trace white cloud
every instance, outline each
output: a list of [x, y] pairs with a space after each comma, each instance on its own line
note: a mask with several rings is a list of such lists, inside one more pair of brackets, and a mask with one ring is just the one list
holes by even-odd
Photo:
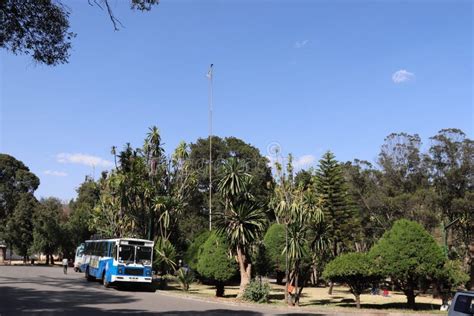
[[403, 69], [396, 71], [392, 76], [392, 81], [395, 83], [402, 83], [414, 79], [415, 75], [415, 74], [408, 71], [404, 69]]
[[311, 155], [303, 155], [296, 159], [295, 158], [294, 165], [295, 169], [301, 169], [309, 166], [314, 163], [316, 159], [315, 156]]
[[55, 157], [59, 163], [63, 163], [80, 164], [92, 167], [92, 166], [99, 167], [110, 167], [113, 165], [111, 161], [106, 160], [99, 157], [85, 154], [77, 153], [72, 154], [70, 153], [60, 153]]
[[304, 48], [309, 42], [309, 40], [304, 40], [300, 41], [296, 41], [294, 45], [294, 48], [299, 49]]
[[45, 170], [43, 173], [46, 175], [56, 176], [59, 177], [66, 177], [68, 174], [66, 172], [51, 170]]

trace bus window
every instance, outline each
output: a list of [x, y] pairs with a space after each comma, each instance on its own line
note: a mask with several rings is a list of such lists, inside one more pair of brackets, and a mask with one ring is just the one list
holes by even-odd
[[117, 260], [117, 250], [118, 246], [114, 245], [113, 244], [113, 249], [112, 256], [114, 260]]
[[139, 263], [145, 265], [149, 265], [151, 264], [152, 252], [152, 247], [138, 246], [136, 248], [136, 263]]
[[134, 262], [135, 256], [135, 248], [134, 246], [126, 245], [121, 245], [119, 248], [119, 262], [132, 263]]

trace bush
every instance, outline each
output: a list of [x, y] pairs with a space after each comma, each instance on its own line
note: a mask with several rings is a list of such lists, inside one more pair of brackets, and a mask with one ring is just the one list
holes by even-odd
[[285, 266], [285, 255], [283, 252], [285, 245], [285, 229], [284, 225], [275, 223], [269, 227], [264, 237], [265, 252], [266, 256], [266, 261], [268, 261], [269, 268], [276, 272], [277, 276], [277, 283], [281, 284], [284, 276]]
[[370, 287], [374, 283], [378, 282], [381, 278], [378, 274], [373, 271], [373, 265], [368, 255], [364, 253], [348, 253], [339, 256], [327, 264], [323, 273], [323, 277], [327, 280], [334, 282], [345, 283], [350, 287], [351, 293], [355, 296], [357, 308], [360, 308], [360, 296], [364, 290]]
[[268, 282], [263, 282], [260, 280], [253, 279], [246, 287], [243, 295], [243, 299], [246, 300], [261, 303], [266, 303], [269, 301], [270, 291], [270, 286]]
[[445, 259], [441, 248], [432, 237], [419, 223], [403, 219], [395, 222], [391, 229], [384, 234], [372, 248], [369, 253], [380, 274], [385, 276], [389, 276], [394, 283], [402, 290], [407, 297], [407, 303], [410, 308], [415, 309], [415, 293], [419, 288], [419, 284], [426, 282], [434, 277], [439, 269], [443, 266]]
[[438, 292], [442, 299], [443, 305], [447, 304], [447, 303], [452, 297], [452, 293], [456, 291], [460, 287], [469, 281], [469, 275], [464, 272], [462, 266], [462, 262], [453, 260], [447, 260], [442, 268], [437, 271], [436, 276], [436, 284]]
[[196, 236], [190, 245], [185, 253], [184, 257], [184, 261], [189, 267], [195, 271], [197, 271], [197, 264], [199, 256], [199, 251], [201, 247], [206, 241], [210, 235], [211, 232], [209, 230], [205, 230]]
[[189, 289], [191, 283], [194, 282], [194, 275], [192, 271], [192, 270], [184, 268], [180, 268], [177, 273], [177, 276], [178, 280], [181, 285], [182, 289], [187, 292]]
[[205, 278], [213, 282], [216, 287], [216, 296], [224, 296], [224, 286], [237, 272], [237, 265], [235, 259], [229, 256], [228, 246], [225, 239], [215, 232], [212, 232], [206, 241], [199, 250], [199, 257], [197, 263], [197, 271]]

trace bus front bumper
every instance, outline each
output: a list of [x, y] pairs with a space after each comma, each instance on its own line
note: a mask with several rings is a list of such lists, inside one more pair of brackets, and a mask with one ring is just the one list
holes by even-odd
[[111, 282], [130, 282], [147, 283], [151, 283], [152, 281], [152, 277], [135, 276], [117, 275], [112, 275], [111, 280]]

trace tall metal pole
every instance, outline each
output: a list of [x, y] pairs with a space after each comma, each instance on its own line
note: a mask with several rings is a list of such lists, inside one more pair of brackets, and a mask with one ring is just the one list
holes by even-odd
[[213, 99], [213, 64], [211, 64], [208, 72], [207, 76], [209, 80], [209, 230], [212, 230], [212, 121]]

